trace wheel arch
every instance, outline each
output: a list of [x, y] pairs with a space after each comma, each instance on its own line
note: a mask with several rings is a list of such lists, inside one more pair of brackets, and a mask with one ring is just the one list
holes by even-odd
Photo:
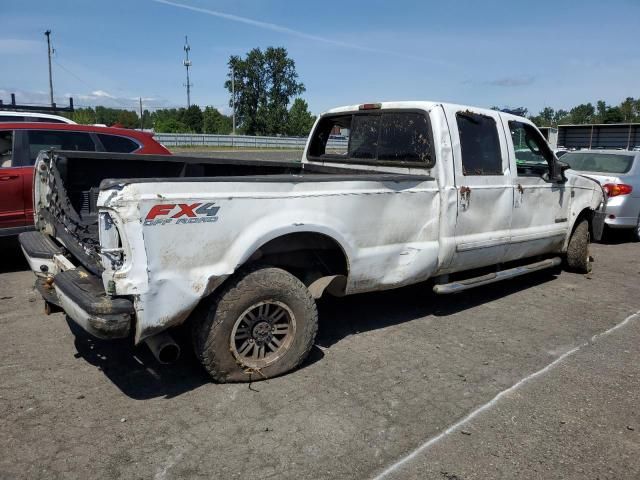
[[584, 207], [577, 215], [570, 228], [567, 236], [566, 236], [563, 248], [563, 251], [566, 252], [570, 240], [576, 228], [583, 219], [585, 219], [588, 221], [589, 229], [589, 234], [593, 239], [593, 220], [595, 212], [594, 208], [588, 207]]
[[268, 239], [264, 239], [260, 245], [253, 249], [239, 268], [255, 264], [262, 264], [280, 268], [294, 275], [308, 287], [315, 298], [319, 298], [326, 291], [339, 295], [343, 293], [350, 270], [349, 255], [343, 243], [327, 232], [309, 229], [272, 235]]

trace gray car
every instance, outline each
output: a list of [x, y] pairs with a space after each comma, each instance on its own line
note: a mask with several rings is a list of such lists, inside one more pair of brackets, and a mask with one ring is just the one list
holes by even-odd
[[612, 150], [581, 150], [563, 155], [561, 161], [569, 164], [571, 168], [583, 174], [600, 182], [604, 187], [609, 197], [606, 210], [606, 225], [613, 229], [632, 229], [635, 240], [640, 242], [640, 152], [636, 151]]

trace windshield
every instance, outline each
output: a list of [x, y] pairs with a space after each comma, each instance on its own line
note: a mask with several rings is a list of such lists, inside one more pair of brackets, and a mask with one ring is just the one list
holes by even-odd
[[626, 154], [616, 154], [589, 152], [573, 152], [567, 154], [562, 157], [562, 161], [570, 165], [571, 168], [580, 171], [594, 172], [613, 173], [621, 174], [629, 171], [633, 162], [634, 156]]

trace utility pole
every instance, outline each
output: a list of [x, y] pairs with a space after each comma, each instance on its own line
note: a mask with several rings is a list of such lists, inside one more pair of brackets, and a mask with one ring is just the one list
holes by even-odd
[[192, 65], [192, 63], [189, 59], [189, 55], [190, 47], [188, 43], [188, 39], [185, 35], [185, 44], [184, 48], [185, 54], [185, 60], [182, 62], [186, 69], [186, 76], [187, 82], [186, 80], [187, 102], [187, 107], [190, 108], [190, 89], [192, 85], [190, 82], [189, 73], [189, 69]]
[[235, 69], [236, 68], [232, 67], [232, 119], [232, 135], [236, 135], [236, 124], [235, 103]]
[[143, 131], [144, 129], [143, 111], [142, 106], [142, 100], [140, 96], [139, 98], [139, 102], [140, 120], [140, 130]]
[[48, 56], [48, 65], [49, 79], [50, 99], [51, 107], [55, 107], [53, 91], [52, 74], [52, 68], [51, 61], [52, 51], [50, 39], [51, 31], [47, 29], [44, 34], [47, 38]]

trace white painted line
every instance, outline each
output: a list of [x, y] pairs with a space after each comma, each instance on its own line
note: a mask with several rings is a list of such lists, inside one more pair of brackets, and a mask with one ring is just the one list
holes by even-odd
[[572, 355], [584, 347], [593, 343], [599, 338], [603, 337], [624, 326], [635, 318], [640, 318], [640, 311], [639, 311], [624, 319], [624, 320], [607, 330], [591, 337], [589, 341], [582, 344], [564, 353], [555, 360], [543, 368], [525, 377], [510, 387], [498, 393], [493, 399], [474, 410], [466, 416], [437, 435], [431, 438], [422, 444], [407, 455], [394, 463], [371, 480], [380, 480], [397, 470], [423, 452], [480, 414], [493, 406], [503, 397], [515, 391], [526, 383], [548, 372], [556, 366], [566, 358]]

